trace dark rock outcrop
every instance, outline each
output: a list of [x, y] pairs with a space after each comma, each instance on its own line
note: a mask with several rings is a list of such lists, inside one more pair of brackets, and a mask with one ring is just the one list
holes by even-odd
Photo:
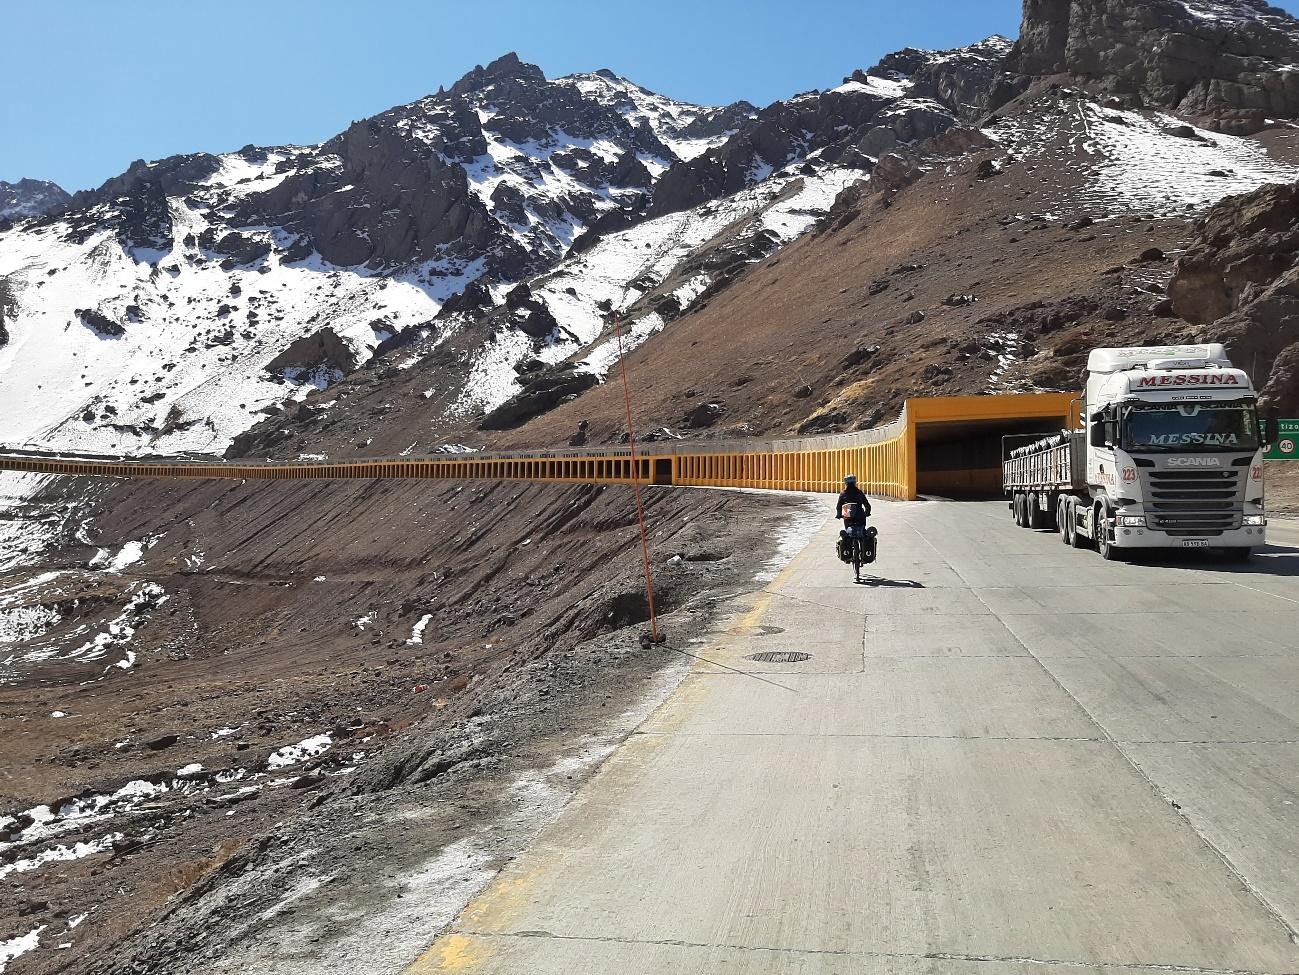
[[333, 369], [345, 373], [350, 373], [360, 366], [361, 359], [355, 348], [330, 327], [327, 326], [292, 343], [264, 367], [267, 372], [282, 376], [289, 370], [299, 369], [307, 371], [319, 368]]
[[570, 367], [560, 367], [539, 372], [526, 374], [518, 378], [524, 385], [520, 392], [488, 414], [479, 423], [479, 430], [494, 431], [511, 429], [576, 398], [599, 383], [599, 378], [591, 373], [577, 371]]
[[696, 430], [709, 428], [716, 424], [726, 412], [726, 406], [720, 402], [706, 402], [695, 407], [685, 415], [682, 422], [687, 429]]
[[773, 104], [747, 121], [730, 141], [696, 159], [673, 166], [655, 187], [651, 217], [679, 211], [738, 191], [756, 182], [761, 174], [779, 170], [814, 153], [826, 162], [872, 170], [880, 157], [899, 146], [913, 146], [937, 138], [963, 121], [973, 121], [985, 114], [995, 88], [1004, 84], [1004, 60], [1013, 45], [1003, 37], [995, 36], [970, 47], [948, 51], [902, 50], [866, 71], [855, 71], [838, 89], [803, 94]]
[[1271, 415], [1282, 417], [1290, 417], [1299, 416], [1299, 344], [1294, 344], [1285, 348], [1275, 359], [1268, 382], [1260, 397], [1260, 403], [1264, 411]]
[[1227, 345], [1233, 361], [1250, 373], [1258, 387], [1267, 386], [1271, 398], [1284, 401], [1283, 387], [1288, 380], [1276, 373], [1283, 353], [1299, 342], [1299, 186], [1270, 186], [1220, 202], [1200, 223], [1196, 241], [1178, 263], [1168, 290], [1177, 315], [1200, 326], [1195, 338], [1200, 341], [1222, 341]]
[[1220, 131], [1244, 134], [1260, 131], [1270, 118], [1299, 118], [1299, 73], [1279, 69], [1299, 62], [1299, 21], [1259, 0], [1025, 0], [1021, 37], [1007, 63], [1012, 72], [1031, 77], [1064, 75], [1095, 92], [1120, 96], [1141, 105], [1169, 109]]
[[75, 313], [79, 321], [83, 325], [102, 337], [122, 337], [125, 333], [125, 329], [122, 324], [95, 309], [77, 309]]
[[677, 212], [740, 191], [813, 152], [820, 152], [822, 160], [869, 169], [879, 155], [901, 142], [912, 142], [932, 137], [956, 124], [956, 116], [937, 103], [916, 101], [900, 103], [897, 95], [863, 83], [825, 92], [801, 95], [765, 108], [725, 144], [693, 160], [675, 165], [661, 177], [648, 213], [652, 217]]
[[[893, 80], [907, 80], [911, 81], [910, 97], [932, 99], [952, 109], [963, 122], [974, 122], [987, 112], [992, 91], [1005, 71], [1005, 60], [1013, 48], [1013, 41], [995, 34], [980, 43], [958, 50], [942, 52], [925, 51], [909, 48], [888, 56], [864, 75]], [[861, 73], [856, 73], [852, 79], [858, 79]]]
[[1199, 325], [1217, 320], [1239, 308], [1247, 291], [1253, 294], [1274, 281], [1293, 266], [1299, 253], [1299, 184], [1286, 186], [1268, 186], [1254, 192], [1222, 201], [1201, 221], [1196, 242], [1178, 262], [1168, 291], [1177, 315]]
[[14, 183], [0, 181], [0, 220], [15, 220], [40, 216], [61, 210], [71, 201], [71, 196], [57, 184], [52, 182], [23, 178]]

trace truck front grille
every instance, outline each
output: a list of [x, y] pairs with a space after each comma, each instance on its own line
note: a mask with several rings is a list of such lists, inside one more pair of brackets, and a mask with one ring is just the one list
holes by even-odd
[[1145, 471], [1148, 480], [1147, 526], [1177, 536], [1197, 535], [1204, 536], [1220, 535], [1225, 531], [1242, 527], [1241, 492], [1241, 470], [1212, 470], [1208, 471]]

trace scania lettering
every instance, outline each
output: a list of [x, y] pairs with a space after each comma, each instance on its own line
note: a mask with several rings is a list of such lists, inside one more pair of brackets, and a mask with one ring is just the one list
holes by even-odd
[[1219, 549], [1232, 558], [1245, 559], [1266, 541], [1263, 459], [1267, 444], [1279, 438], [1276, 420], [1260, 423], [1255, 392], [1247, 374], [1233, 367], [1223, 345], [1093, 350], [1089, 357], [1086, 390], [1081, 402], [1082, 427], [1024, 445], [1023, 438], [1007, 438], [1002, 480], [1016, 523], [1027, 528], [1059, 530], [1065, 544], [1078, 548], [1095, 545], [1105, 559], [1120, 559], [1130, 550], [1156, 548]]

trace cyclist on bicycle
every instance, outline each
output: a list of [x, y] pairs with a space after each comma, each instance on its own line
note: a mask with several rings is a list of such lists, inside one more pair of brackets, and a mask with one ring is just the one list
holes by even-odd
[[857, 476], [849, 474], [844, 479], [844, 489], [838, 497], [835, 510], [835, 517], [847, 521], [844, 510], [846, 505], [855, 504], [861, 506], [860, 518], [855, 523], [862, 523], [871, 516], [871, 507], [868, 497], [858, 486]]
[[856, 475], [847, 475], [844, 479], [844, 489], [836, 500], [835, 517], [843, 521], [845, 526], [841, 532], [839, 544], [839, 557], [845, 561], [851, 561], [851, 556], [844, 558], [849, 551], [850, 528], [864, 526], [871, 513], [871, 507], [868, 497], [858, 486]]

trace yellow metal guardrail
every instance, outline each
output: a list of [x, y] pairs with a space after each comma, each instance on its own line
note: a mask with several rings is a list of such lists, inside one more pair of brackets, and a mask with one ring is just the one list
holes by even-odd
[[864, 490], [873, 495], [913, 501], [917, 495], [917, 425], [1068, 416], [1070, 395], [1044, 395], [963, 397], [908, 401], [900, 417], [890, 425], [862, 433], [781, 440], [689, 441], [651, 444], [634, 460], [625, 448], [593, 448], [580, 450], [459, 454], [435, 457], [371, 459], [343, 462], [292, 462], [114, 458], [32, 451], [0, 453], [0, 470], [75, 476], [265, 480], [338, 479], [518, 480], [568, 483], [655, 484], [680, 486], [739, 487], [786, 491], [837, 492], [846, 473], [856, 473]]

